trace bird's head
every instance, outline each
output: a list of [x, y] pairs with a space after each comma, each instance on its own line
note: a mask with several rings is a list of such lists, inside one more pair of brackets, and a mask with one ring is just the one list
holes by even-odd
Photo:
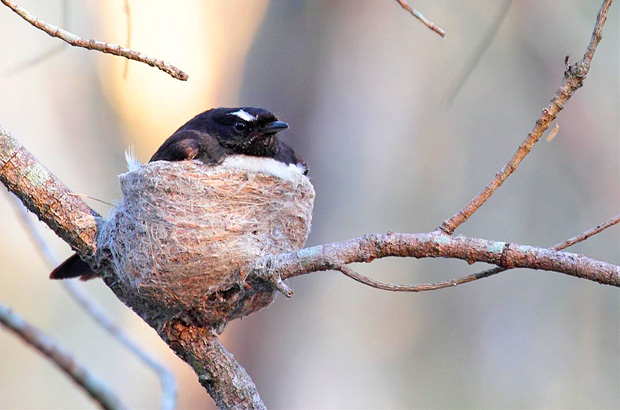
[[272, 113], [262, 108], [246, 107], [239, 107], [235, 108], [218, 108], [209, 110], [195, 117], [178, 130], [194, 130], [208, 133], [217, 139], [222, 146], [230, 149], [236, 153], [257, 156], [274, 156], [277, 151], [277, 140], [276, 133], [288, 128], [288, 124], [281, 121]]

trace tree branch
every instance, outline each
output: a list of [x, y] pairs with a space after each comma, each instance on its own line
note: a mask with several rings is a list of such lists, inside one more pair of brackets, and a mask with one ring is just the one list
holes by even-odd
[[101, 217], [94, 211], [80, 198], [71, 194], [70, 190], [15, 139], [0, 126], [0, 181], [21, 200], [28, 209], [34, 213], [77, 252], [85, 258], [92, 257], [96, 249], [97, 224], [101, 222]]
[[[215, 334], [211, 329], [183, 325], [179, 322], [170, 322], [157, 332], [175, 352], [180, 358], [192, 366], [198, 376], [200, 383], [209, 393], [220, 409], [266, 409], [261, 399], [255, 385], [245, 370], [223, 346]], [[211, 366], [205, 366], [206, 362]]]
[[450, 235], [462, 224], [470, 218], [494, 193], [516, 169], [521, 162], [531, 151], [542, 135], [563, 108], [563, 104], [582, 86], [589, 69], [596, 48], [602, 37], [602, 29], [607, 17], [607, 13], [613, 0], [605, 0], [598, 14], [591, 40], [582, 60], [572, 65], [568, 64], [567, 58], [563, 81], [549, 105], [542, 110], [542, 114], [536, 122], [534, 127], [525, 140], [519, 147], [511, 159], [484, 189], [462, 209], [450, 218], [444, 221], [439, 228], [444, 232]]
[[580, 255], [518, 244], [458, 236], [452, 237], [439, 231], [429, 233], [417, 234], [391, 233], [385, 234], [372, 234], [342, 242], [321, 245], [285, 254], [265, 256], [257, 265], [257, 270], [278, 272], [283, 279], [299, 276], [317, 271], [334, 270], [351, 263], [362, 262], [370, 262], [375, 259], [392, 256], [421, 258], [436, 257], [462, 259], [469, 263], [482, 262], [493, 264], [503, 268], [525, 268], [552, 271], [615, 286], [620, 286], [620, 267]]
[[29, 23], [39, 29], [51, 36], [58, 38], [73, 46], [84, 48], [118, 56], [144, 63], [165, 72], [174, 78], [184, 81], [188, 80], [188, 75], [184, 72], [176, 67], [164, 61], [130, 49], [117, 45], [95, 40], [86, 40], [81, 38], [76, 35], [51, 24], [45, 22], [32, 15], [22, 7], [9, 0], [0, 0], [4, 4]]
[[[391, 291], [402, 292], [411, 292], [411, 293], [435, 290], [452, 287], [489, 277], [507, 270], [509, 268], [499, 267], [493, 268], [463, 277], [442, 282], [413, 285], [399, 285], [378, 281], [359, 274], [346, 265], [342, 266], [336, 266], [336, 269], [351, 278], [361, 283], [374, 288]], [[559, 251], [568, 247], [586, 240], [591, 237], [620, 222], [620, 214], [589, 230], [567, 240], [555, 245], [551, 249]]]
[[418, 11], [410, 6], [406, 0], [396, 0], [402, 8], [406, 10], [430, 29], [438, 34], [444, 39], [446, 35], [445, 31], [427, 19]]
[[12, 331], [23, 340], [32, 346], [47, 357], [79, 385], [95, 400], [105, 409], [124, 409], [124, 406], [116, 395], [101, 381], [93, 374], [80, 364], [73, 359], [70, 354], [60, 347], [54, 340], [38, 329], [30, 325], [4, 305], [0, 304], [0, 323]]

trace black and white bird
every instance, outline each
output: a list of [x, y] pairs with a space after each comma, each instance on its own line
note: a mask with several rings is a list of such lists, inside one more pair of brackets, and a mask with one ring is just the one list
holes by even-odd
[[198, 160], [207, 165], [220, 165], [268, 174], [287, 179], [293, 174], [307, 174], [306, 162], [301, 158], [287, 145], [278, 138], [277, 133], [288, 128], [288, 124], [278, 120], [276, 116], [265, 109], [250, 107], [242, 108], [218, 108], [209, 110], [198, 115], [186, 123], [164, 142], [151, 158], [150, 162], [162, 160], [169, 161]]
[[[297, 175], [307, 175], [308, 169], [305, 161], [295, 153], [293, 149], [279, 139], [277, 133], [288, 128], [288, 124], [279, 120], [275, 115], [265, 109], [252, 107], [239, 107], [235, 108], [214, 108], [195, 116], [170, 136], [153, 155], [149, 162], [160, 161], [198, 160], [208, 166], [219, 166], [267, 174], [287, 180], [292, 180]], [[90, 267], [75, 254], [60, 265], [50, 275], [50, 279], [63, 279], [81, 276], [83, 280], [97, 277]], [[142, 166], [130, 150], [126, 155], [129, 171], [137, 170]]]

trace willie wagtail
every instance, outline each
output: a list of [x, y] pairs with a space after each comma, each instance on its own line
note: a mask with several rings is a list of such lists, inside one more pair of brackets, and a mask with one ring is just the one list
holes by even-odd
[[[295, 174], [306, 175], [308, 171], [306, 162], [277, 137], [277, 133], [288, 128], [288, 124], [279, 120], [275, 115], [265, 109], [250, 107], [240, 107], [236, 108], [217, 108], [206, 111], [194, 117], [181, 127], [166, 140], [148, 162], [165, 161], [197, 160], [209, 166], [219, 166], [263, 173], [290, 180]], [[54, 270], [50, 275], [50, 279], [63, 279], [81, 276], [84, 281], [98, 276], [91, 269], [89, 265], [80, 259], [78, 255], [74, 254]], [[129, 154], [127, 158], [130, 171], [137, 169], [140, 165]]]

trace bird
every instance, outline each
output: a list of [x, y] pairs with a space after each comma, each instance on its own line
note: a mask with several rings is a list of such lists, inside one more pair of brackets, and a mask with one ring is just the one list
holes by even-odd
[[[149, 162], [164, 161], [181, 161], [192, 160], [200, 162], [206, 166], [239, 169], [254, 173], [262, 173], [291, 181], [297, 175], [308, 175], [308, 165], [293, 149], [278, 138], [278, 133], [289, 128], [287, 123], [279, 120], [275, 115], [266, 109], [253, 107], [241, 107], [227, 108], [221, 107], [211, 109], [196, 115], [173, 133], [150, 158]], [[75, 253], [50, 273], [50, 279], [65, 279], [79, 277], [83, 280], [88, 280], [99, 276]], [[135, 158], [131, 150], [126, 155], [129, 171], [137, 170], [142, 166]]]

